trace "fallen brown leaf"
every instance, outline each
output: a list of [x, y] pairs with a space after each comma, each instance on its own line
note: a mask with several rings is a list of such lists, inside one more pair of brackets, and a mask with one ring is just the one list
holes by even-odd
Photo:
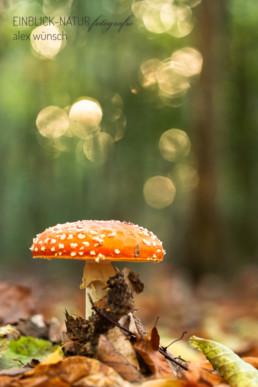
[[199, 386], [199, 383], [204, 383], [205, 386], [216, 386], [223, 382], [223, 379], [218, 375], [216, 371], [214, 371], [211, 364], [207, 361], [203, 361], [201, 362], [192, 363], [188, 363], [188, 371], [184, 371], [183, 374], [183, 379], [187, 381], [187, 382], [194, 383]]
[[0, 376], [0, 387], [4, 387], [11, 386], [11, 382], [13, 381], [13, 377], [9, 376]]
[[84, 357], [75, 356], [73, 357], [69, 357], [56, 363], [50, 364], [40, 364], [36, 366], [34, 370], [23, 375], [11, 378], [12, 377], [4, 376], [0, 377], [0, 387], [71, 387], [90, 387], [94, 386], [99, 387], [125, 387], [130, 385], [125, 381], [111, 368], [95, 359]]
[[97, 354], [98, 359], [107, 365], [111, 367], [121, 376], [126, 380], [132, 382], [141, 381], [143, 378], [141, 374], [137, 368], [131, 363], [127, 359], [123, 354], [116, 349], [106, 336], [101, 335], [99, 339]]
[[158, 333], [155, 327], [143, 338], [139, 337], [134, 344], [135, 349], [141, 357], [150, 370], [153, 375], [158, 378], [168, 375], [171, 377], [174, 375], [170, 366], [164, 357], [157, 349], [157, 337]]
[[159, 350], [160, 340], [160, 336], [159, 336], [157, 328], [156, 329], [155, 325], [151, 331], [151, 344], [153, 349], [157, 351]]
[[119, 322], [122, 326], [126, 328], [131, 332], [142, 337], [144, 337], [148, 333], [145, 329], [141, 321], [138, 317], [135, 316], [134, 312], [131, 312], [126, 315], [127, 316], [122, 316]]
[[84, 357], [74, 356], [76, 357], [69, 357], [57, 363], [48, 365], [49, 364], [39, 364], [31, 374], [39, 376], [43, 375], [47, 375], [50, 377], [54, 377], [58, 374], [62, 380], [68, 383], [72, 384], [79, 381], [80, 379], [93, 376], [97, 379], [99, 378], [99, 386], [102, 377], [109, 378], [114, 381], [114, 386], [120, 386], [120, 382], [122, 382], [122, 380], [118, 374], [111, 368], [103, 364], [95, 359]]
[[[219, 387], [228, 386], [223, 380], [223, 378], [215, 371], [213, 369], [212, 365], [207, 361], [188, 363], [188, 371], [183, 371], [183, 380], [190, 383], [189, 387], [194, 386], [215, 386]], [[258, 369], [258, 357], [246, 357], [242, 360], [244, 360]], [[188, 387], [188, 384], [185, 386]]]
[[108, 339], [111, 343], [127, 360], [127, 361], [133, 365], [138, 369], [140, 368], [139, 365], [135, 350], [132, 345], [128, 338], [122, 332], [120, 328], [116, 327], [114, 328], [109, 330], [108, 333], [107, 337]]
[[57, 363], [63, 359], [63, 357], [62, 357], [60, 348], [59, 348], [53, 352], [46, 357], [41, 363], [42, 364], [53, 364]]

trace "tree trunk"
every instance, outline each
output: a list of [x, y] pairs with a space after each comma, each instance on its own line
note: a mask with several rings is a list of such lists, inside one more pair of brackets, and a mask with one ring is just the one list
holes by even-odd
[[217, 159], [217, 155], [216, 151], [218, 134], [218, 123], [216, 115], [216, 108], [214, 98], [214, 90], [221, 73], [221, 55], [224, 51], [223, 44], [220, 40], [221, 28], [224, 24], [223, 22], [224, 10], [223, 0], [204, 0], [198, 9], [196, 27], [196, 46], [203, 55], [203, 70], [192, 97], [192, 121], [191, 125], [193, 144], [193, 150], [196, 157], [198, 174], [199, 174], [199, 183], [194, 195], [192, 211], [190, 218], [189, 226], [184, 244], [184, 259], [190, 272], [197, 281], [204, 273], [217, 271], [223, 265], [221, 235], [221, 224], [217, 204], [217, 173], [216, 169]]

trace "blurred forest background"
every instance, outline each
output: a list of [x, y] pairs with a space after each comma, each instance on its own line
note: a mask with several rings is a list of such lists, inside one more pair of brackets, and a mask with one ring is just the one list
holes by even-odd
[[[54, 276], [63, 272], [78, 273], [74, 262], [33, 262], [29, 248], [36, 234], [55, 224], [84, 219], [116, 219], [128, 221], [144, 226], [156, 233], [163, 242], [167, 253], [165, 259], [196, 280], [206, 273], [233, 274], [257, 261], [258, 183], [258, 109], [258, 67], [258, 4], [251, 0], [144, 0], [140, 1], [120, 0], [1, 0], [0, 46], [1, 134], [0, 143], [1, 165], [0, 173], [1, 191], [0, 242], [2, 272], [37, 271]], [[13, 16], [88, 16], [92, 21], [101, 15], [101, 20], [120, 22], [130, 16], [133, 25], [123, 27], [119, 33], [117, 25], [104, 32], [102, 27], [96, 25], [89, 33], [86, 26], [73, 26], [59, 27], [67, 36], [67, 41], [58, 42], [14, 40], [14, 33], [34, 33], [36, 26], [13, 26]], [[137, 265], [137, 271], [144, 271], [145, 265]], [[43, 27], [42, 33], [48, 32], [48, 27]]]

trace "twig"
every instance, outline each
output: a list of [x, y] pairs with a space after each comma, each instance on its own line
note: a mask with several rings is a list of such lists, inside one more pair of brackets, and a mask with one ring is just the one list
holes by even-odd
[[170, 346], [179, 341], [183, 339], [184, 335], [188, 332], [186, 331], [184, 331], [181, 336], [181, 337], [173, 341], [168, 345], [165, 347], [161, 347], [164, 349], [165, 353], [166, 351]]
[[120, 270], [116, 267], [118, 266], [114, 266], [112, 263], [112, 266], [118, 275], [119, 272], [120, 274]]
[[179, 362], [172, 357], [170, 356], [160, 347], [159, 349], [159, 353], [160, 353], [168, 360], [179, 366], [185, 370], [187, 371], [188, 369], [188, 367]]
[[20, 359], [15, 358], [12, 360], [14, 360], [18, 362], [23, 366], [27, 365], [20, 360]]
[[185, 363], [187, 363], [187, 360], [183, 359], [181, 356], [181, 355], [178, 356], [174, 358], [177, 360], [179, 360]]
[[155, 328], [159, 320], [159, 315], [156, 319], [154, 326]]
[[[107, 320], [114, 325], [118, 327], [122, 330], [129, 334], [129, 335], [134, 338], [138, 337], [132, 332], [107, 316], [100, 311], [94, 304], [92, 299], [90, 295], [88, 294], [92, 307], [93, 310], [103, 318]], [[159, 347], [159, 353], [161, 353], [166, 359], [170, 361], [187, 371], [188, 369], [188, 367], [175, 360], [173, 357], [169, 356], [166, 352], [166, 348], [164, 349], [163, 347]]]

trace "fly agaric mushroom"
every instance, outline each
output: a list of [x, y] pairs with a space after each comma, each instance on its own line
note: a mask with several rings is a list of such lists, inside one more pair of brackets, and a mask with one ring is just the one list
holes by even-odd
[[162, 261], [165, 252], [162, 247], [162, 243], [153, 233], [142, 227], [129, 223], [112, 220], [110, 221], [100, 221], [84, 220], [76, 222], [61, 224], [49, 228], [37, 235], [33, 242], [31, 249], [34, 258], [56, 259], [57, 258], [82, 260], [86, 261], [83, 274], [81, 288], [85, 288], [86, 295], [85, 308], [85, 314], [86, 320], [92, 313], [92, 308], [88, 301], [89, 294], [94, 302], [101, 300], [106, 294], [106, 283], [110, 276], [114, 276], [116, 273], [110, 261], [143, 262], [150, 261], [155, 262]]

